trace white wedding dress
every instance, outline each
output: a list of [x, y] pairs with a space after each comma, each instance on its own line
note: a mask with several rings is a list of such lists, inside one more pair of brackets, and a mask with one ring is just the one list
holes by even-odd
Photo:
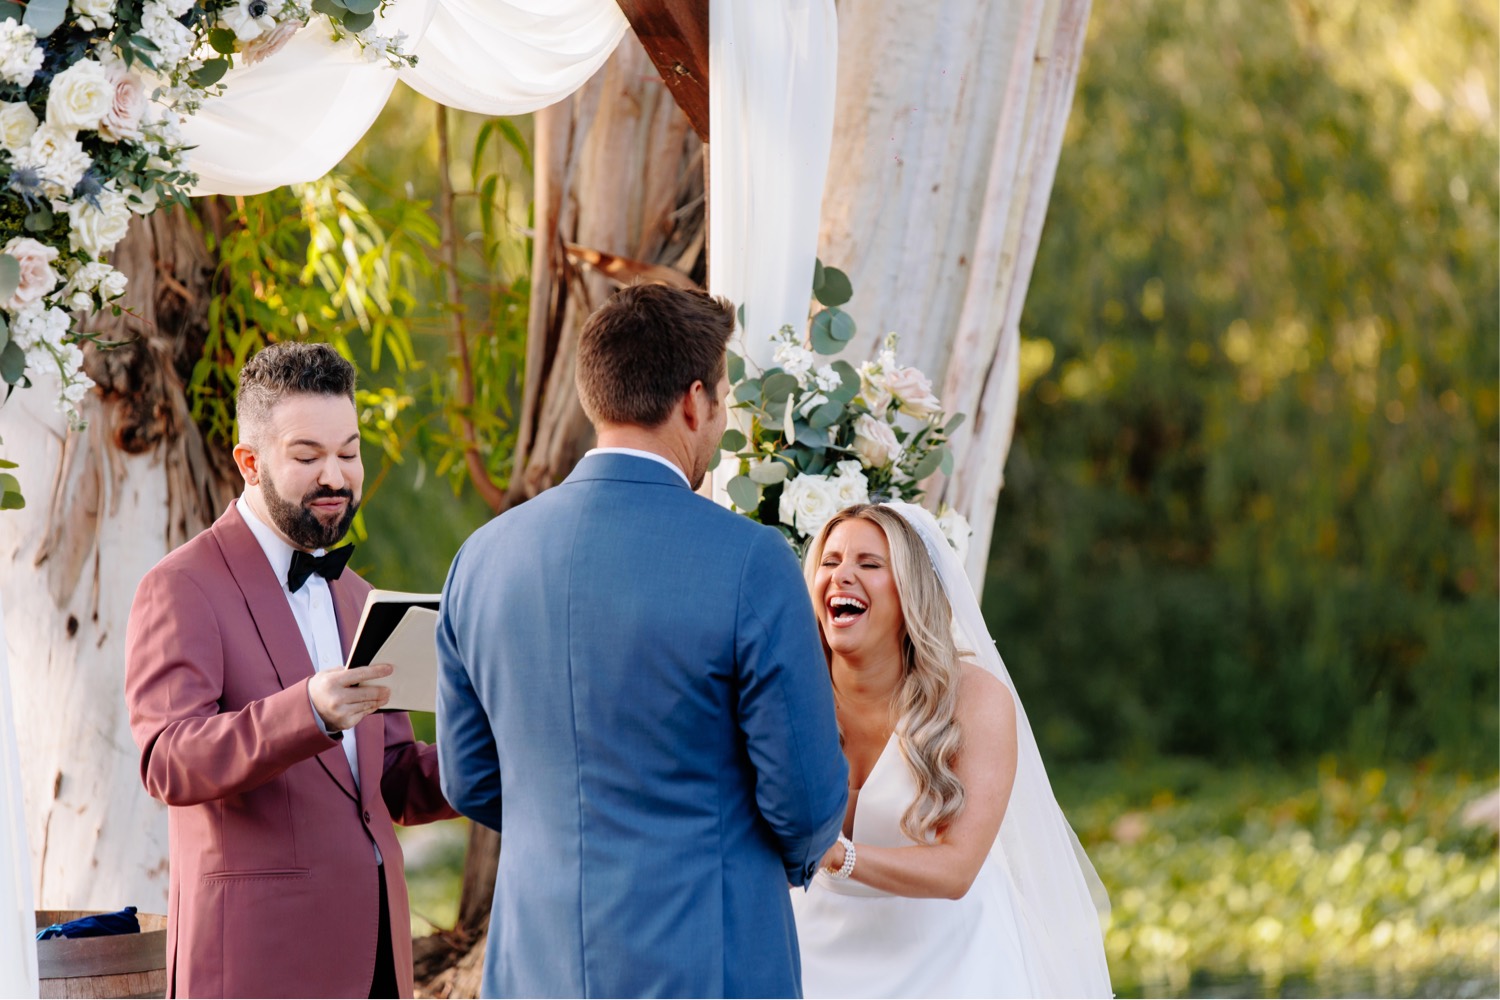
[[[958, 900], [896, 897], [851, 880], [837, 881], [820, 871], [807, 891], [791, 889], [801, 954], [804, 997], [1035, 997], [1042, 991], [1028, 967], [1009, 870], [999, 849], [991, 852], [967, 894]], [[851, 839], [859, 845], [902, 847], [915, 845], [900, 829], [901, 817], [916, 795], [916, 784], [893, 735], [865, 781], [858, 800]]]

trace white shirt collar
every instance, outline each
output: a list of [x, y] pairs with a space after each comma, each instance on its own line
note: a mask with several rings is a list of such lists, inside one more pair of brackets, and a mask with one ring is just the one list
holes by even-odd
[[[619, 447], [590, 448], [585, 457], [598, 454], [622, 454], [650, 460], [658, 463], [672, 470], [687, 485], [692, 488], [687, 476], [680, 467], [670, 460], [656, 453], [635, 449]], [[290, 564], [290, 556], [288, 556], [288, 567]]]
[[[287, 589], [287, 577], [295, 550], [271, 528], [260, 519], [241, 494], [236, 503], [237, 510], [256, 539], [265, 555], [283, 590]], [[326, 550], [318, 549], [312, 554], [321, 555]]]

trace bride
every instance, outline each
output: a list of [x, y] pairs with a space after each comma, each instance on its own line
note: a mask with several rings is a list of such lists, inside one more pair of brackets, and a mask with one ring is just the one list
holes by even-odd
[[1111, 996], [1100, 923], [1108, 904], [1102, 887], [1054, 799], [1026, 717], [984, 623], [961, 563], [929, 513], [913, 504], [857, 505], [834, 515], [809, 546], [805, 572], [824, 638], [851, 787], [843, 835], [828, 853], [810, 890], [792, 892], [807, 997], [850, 996]]

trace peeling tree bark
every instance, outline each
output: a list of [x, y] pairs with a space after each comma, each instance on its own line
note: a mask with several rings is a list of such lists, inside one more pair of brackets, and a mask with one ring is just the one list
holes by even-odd
[[184, 386], [205, 345], [206, 313], [214, 262], [192, 217], [180, 209], [136, 221], [115, 254], [116, 265], [131, 277], [122, 316], [96, 316], [89, 327], [124, 347], [86, 350], [86, 369], [100, 386], [85, 402], [88, 429], [71, 433], [53, 405], [55, 382], [45, 381], [13, 395], [0, 412], [6, 455], [17, 462], [29, 506], [0, 516], [0, 557], [10, 569], [0, 581], [5, 614], [37, 905], [44, 908], [117, 908], [130, 903], [148, 912], [165, 913], [167, 878], [166, 811], [142, 789], [123, 696], [124, 628], [137, 581], [166, 553], [207, 525], [232, 495], [227, 454], [206, 442], [190, 417]]
[[968, 0], [891, 0], [880, 4], [842, 2], [839, 8], [840, 56], [833, 150], [822, 215], [820, 258], [850, 274], [857, 294], [846, 308], [861, 325], [850, 353], [872, 357], [887, 330], [902, 333], [901, 358], [932, 376], [946, 407], [971, 417], [954, 438], [955, 474], [945, 483], [940, 475], [929, 484], [932, 501], [945, 500], [965, 513], [975, 528], [967, 567], [977, 590], [981, 585], [1015, 416], [1020, 318], [1073, 95], [1090, 4], [1089, 0], [1012, 0], [983, 4]]

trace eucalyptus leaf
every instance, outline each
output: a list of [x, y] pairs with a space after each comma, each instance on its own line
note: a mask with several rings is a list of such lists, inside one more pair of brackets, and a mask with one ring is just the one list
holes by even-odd
[[14, 294], [19, 286], [20, 276], [20, 264], [17, 258], [8, 254], [0, 254], [0, 301], [9, 300]]
[[962, 425], [967, 416], [962, 413], [955, 413], [945, 426], [943, 431], [945, 435], [951, 435], [955, 429]]
[[722, 455], [722, 451], [715, 451], [709, 460], [706, 471], [711, 472], [717, 468], [721, 462]]
[[0, 351], [0, 378], [10, 385], [14, 385], [22, 380], [25, 368], [25, 353], [15, 341], [9, 341], [4, 349]]
[[326, 15], [337, 19], [344, 11], [343, 7], [332, 0], [312, 0], [310, 7], [312, 11]]
[[140, 34], [132, 34], [129, 39], [130, 47], [138, 51], [160, 52], [160, 49], [156, 42], [144, 35]]
[[818, 406], [809, 416], [808, 421], [811, 428], [824, 429], [830, 426], [842, 416], [844, 411], [844, 403], [834, 400]]
[[752, 468], [748, 474], [750, 479], [759, 484], [765, 486], [772, 485], [785, 481], [789, 472], [789, 466], [781, 461], [771, 460], [760, 464]]
[[783, 372], [778, 372], [768, 376], [763, 380], [761, 389], [767, 408], [777, 404], [784, 403], [787, 398], [801, 386], [796, 378]]
[[744, 434], [738, 429], [731, 428], [726, 431], [721, 440], [720, 447], [721, 451], [738, 452], [746, 446], [747, 440]]
[[841, 381], [839, 386], [827, 393], [830, 399], [848, 403], [861, 390], [861, 381], [858, 371], [848, 361], [837, 360], [832, 363], [833, 370], [839, 374]]
[[54, 221], [54, 215], [50, 206], [43, 205], [25, 216], [23, 224], [26, 229], [33, 232], [44, 232], [52, 228]]
[[817, 296], [822, 289], [825, 278], [825, 268], [820, 259], [815, 258], [815, 262], [812, 289], [814, 296]]
[[[8, 324], [3, 314], [0, 314], [0, 351], [3, 351], [8, 344], [10, 339]], [[2, 460], [0, 460], [0, 468], [5, 467]]]
[[0, 0], [0, 20], [13, 19], [19, 23], [24, 19], [25, 8], [23, 5], [6, 0]]
[[18, 463], [3, 459], [0, 459], [0, 469], [13, 469], [19, 467]]
[[739, 328], [743, 330], [746, 326], [746, 315], [745, 304], [741, 303], [737, 308], [736, 312]]
[[832, 317], [828, 314], [832, 311], [825, 309], [815, 315], [810, 326], [810, 340], [812, 349], [815, 353], [823, 355], [831, 355], [839, 353], [843, 348], [843, 344], [832, 336], [831, 331]]
[[940, 466], [943, 454], [943, 449], [936, 449], [923, 456], [911, 473], [913, 480], [921, 481], [936, 472]]
[[944, 475], [951, 476], [954, 468], [954, 463], [952, 451], [946, 447], [941, 449], [942, 457], [940, 464], [940, 470]]
[[202, 88], [208, 87], [220, 81], [230, 68], [230, 60], [226, 57], [221, 57], [205, 62], [200, 68], [191, 74], [189, 78], [193, 85]]
[[208, 40], [212, 48], [217, 52], [224, 55], [231, 55], [236, 51], [237, 37], [232, 30], [225, 28], [212, 28], [208, 34]]
[[21, 492], [20, 482], [14, 476], [7, 473], [0, 473], [0, 510], [22, 509], [26, 504]]
[[832, 445], [829, 428], [816, 428], [808, 426], [799, 433], [802, 443], [814, 449], [820, 450], [828, 448]]
[[835, 307], [829, 307], [816, 314], [813, 318], [811, 326], [811, 337], [814, 351], [825, 355], [838, 353], [855, 334], [856, 328], [854, 321], [848, 314]]
[[47, 38], [63, 23], [68, 7], [68, 0], [28, 0], [22, 23], [33, 29], [38, 38]]
[[739, 383], [745, 378], [745, 361], [741, 356], [731, 350], [726, 353], [727, 375], [730, 383]]
[[728, 482], [725, 489], [734, 505], [743, 511], [754, 511], [758, 507], [761, 493], [761, 487], [747, 476], [737, 476]]
[[351, 32], [361, 32], [373, 25], [374, 13], [350, 13], [343, 17], [342, 22], [343, 27]]
[[841, 306], [849, 301], [853, 294], [852, 283], [846, 274], [837, 268], [826, 267], [822, 268], [822, 279], [815, 288], [815, 296], [822, 305], [829, 307]]
[[733, 394], [736, 401], [742, 403], [757, 403], [761, 397], [761, 382], [757, 379], [750, 379], [737, 386]]
[[364, 14], [368, 13], [373, 14], [380, 6], [381, 0], [343, 0], [344, 6], [350, 11], [356, 14]]

